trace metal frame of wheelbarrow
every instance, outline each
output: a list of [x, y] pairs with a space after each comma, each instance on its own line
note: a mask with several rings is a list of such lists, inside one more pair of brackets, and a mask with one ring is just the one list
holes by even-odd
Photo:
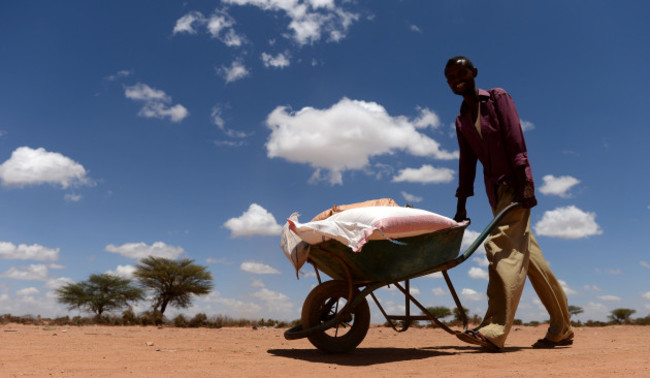
[[[288, 330], [284, 333], [285, 338], [290, 340], [303, 338], [315, 333], [329, 329], [344, 321], [351, 311], [364, 300], [366, 296], [370, 295], [388, 322], [395, 331], [400, 332], [406, 331], [412, 321], [423, 320], [431, 321], [450, 334], [454, 335], [459, 332], [451, 329], [428, 311], [425, 307], [410, 294], [410, 280], [432, 273], [441, 272], [444, 278], [460, 314], [463, 325], [463, 330], [467, 330], [468, 322], [464, 309], [449, 277], [447, 270], [455, 267], [469, 258], [478, 248], [509, 211], [519, 205], [519, 203], [512, 203], [495, 216], [483, 231], [462, 254], [455, 258], [429, 269], [419, 272], [408, 278], [389, 282], [355, 282], [348, 266], [340, 257], [321, 248], [322, 252], [326, 253], [332, 260], [337, 261], [344, 274], [348, 289], [347, 303], [332, 319], [311, 328], [304, 329], [299, 325]], [[393, 285], [405, 295], [405, 315], [388, 315], [374, 294], [375, 290], [388, 285]], [[411, 315], [410, 310], [411, 301], [424, 315], [419, 316]], [[314, 267], [319, 284], [322, 283], [318, 267], [313, 261], [309, 261]], [[402, 321], [402, 325], [399, 330], [393, 321]], [[365, 286], [362, 291], [355, 295], [355, 289]], [[466, 228], [469, 223], [460, 227]], [[403, 280], [404, 286], [400, 285]]]

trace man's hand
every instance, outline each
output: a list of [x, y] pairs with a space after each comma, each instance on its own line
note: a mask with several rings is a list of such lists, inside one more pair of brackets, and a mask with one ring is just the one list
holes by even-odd
[[463, 199], [459, 198], [457, 204], [457, 209], [456, 214], [455, 214], [453, 219], [457, 222], [462, 222], [468, 219], [465, 204], [466, 206], [466, 200], [464, 197]]
[[522, 167], [516, 171], [516, 177], [517, 181], [516, 190], [515, 200], [521, 204], [523, 208], [529, 209], [537, 205], [537, 201], [535, 195], [534, 183], [528, 180], [525, 173], [525, 169], [526, 168]]

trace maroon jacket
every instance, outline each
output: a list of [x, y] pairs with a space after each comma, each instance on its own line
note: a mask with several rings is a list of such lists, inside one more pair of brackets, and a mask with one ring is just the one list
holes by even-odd
[[486, 190], [491, 206], [496, 209], [497, 200], [496, 196], [498, 184], [512, 186], [517, 190], [515, 174], [515, 168], [525, 166], [526, 180], [533, 183], [533, 179], [519, 117], [514, 102], [508, 93], [500, 88], [486, 90], [479, 89], [481, 128], [482, 139], [475, 127], [469, 110], [464, 101], [461, 106], [460, 113], [456, 120], [456, 131], [460, 150], [459, 173], [459, 184], [456, 194], [457, 198], [465, 198], [474, 195], [473, 189], [476, 172], [476, 166], [477, 158], [482, 163]]

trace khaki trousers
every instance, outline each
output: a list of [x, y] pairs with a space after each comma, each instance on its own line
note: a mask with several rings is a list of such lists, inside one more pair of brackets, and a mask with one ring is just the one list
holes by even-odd
[[[508, 334], [511, 329], [524, 286], [526, 277], [528, 277], [533, 287], [550, 316], [550, 324], [545, 337], [553, 342], [574, 337], [570, 322], [567, 298], [561, 286], [543, 256], [541, 250], [530, 229], [530, 209], [517, 208], [510, 211], [488, 237], [485, 244], [489, 266], [489, 281], [487, 290], [488, 308], [483, 321], [478, 330], [487, 338], [499, 347], [503, 347]], [[497, 191], [497, 207], [492, 211], [495, 215], [515, 200], [512, 188], [500, 185]]]

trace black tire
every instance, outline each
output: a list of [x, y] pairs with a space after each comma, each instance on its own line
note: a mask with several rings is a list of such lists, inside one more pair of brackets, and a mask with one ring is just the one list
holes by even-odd
[[[343, 321], [326, 330], [312, 333], [308, 337], [309, 341], [318, 349], [329, 353], [344, 353], [354, 349], [362, 342], [369, 328], [370, 320], [370, 313], [368, 303], [364, 298], [349, 314]], [[301, 320], [303, 329], [308, 329], [326, 322], [334, 317], [347, 303], [348, 293], [348, 286], [346, 282], [338, 280], [323, 282], [313, 289], [305, 299], [302, 309]], [[353, 297], [359, 294], [359, 290], [353, 289]]]

